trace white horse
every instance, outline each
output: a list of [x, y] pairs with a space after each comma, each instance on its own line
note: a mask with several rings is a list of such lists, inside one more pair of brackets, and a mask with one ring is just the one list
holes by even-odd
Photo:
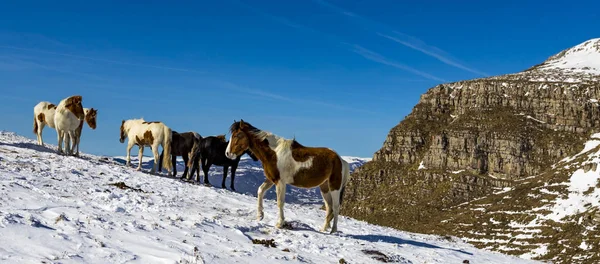
[[159, 145], [161, 145], [166, 156], [163, 159], [162, 167], [168, 170], [168, 174], [170, 177], [172, 173], [171, 152], [172, 130], [162, 122], [147, 122], [142, 118], [138, 119], [123, 120], [120, 129], [120, 142], [124, 144], [125, 138], [128, 138], [126, 165], [129, 166], [131, 162], [130, 155], [131, 148], [136, 144], [139, 148], [139, 163], [136, 170], [141, 170], [142, 164], [143, 150], [145, 146], [150, 146], [152, 150], [154, 158], [153, 167], [150, 172], [152, 174], [156, 173], [156, 168], [160, 159], [158, 149]]
[[[38, 103], [34, 108], [34, 118], [33, 131], [35, 135], [36, 133], [38, 144], [44, 147], [42, 133], [44, 128], [46, 125], [55, 130], [54, 117], [56, 109], [56, 105], [55, 105], [50, 102], [44, 101]], [[93, 108], [84, 108], [85, 121], [91, 129], [95, 129], [96, 127], [97, 110]], [[78, 155], [79, 151], [79, 143], [81, 135], [82, 127], [78, 129], [76, 134], [77, 138], [77, 142], [73, 145], [73, 149], [77, 148], [76, 155]]]
[[[60, 101], [59, 105], [56, 108], [54, 115], [54, 123], [58, 136], [58, 152], [70, 155], [74, 154], [72, 148], [71, 150], [70, 142], [76, 143], [77, 135], [80, 126], [83, 126], [85, 115], [82, 105], [82, 96], [78, 95], [74, 95]], [[63, 138], [65, 141], [65, 150], [62, 149]]]

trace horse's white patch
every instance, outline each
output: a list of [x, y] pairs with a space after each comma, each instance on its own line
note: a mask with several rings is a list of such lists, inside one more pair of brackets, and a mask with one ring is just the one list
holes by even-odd
[[256, 138], [257, 136], [261, 141], [266, 139], [268, 141], [269, 145], [269, 146], [272, 150], [276, 150], [277, 147], [279, 143], [279, 140], [283, 138], [272, 133], [265, 131], [261, 131], [257, 133], [255, 133]]
[[233, 153], [231, 153], [231, 149], [232, 135], [231, 135], [229, 139], [229, 142], [226, 148], [225, 153], [226, 157], [233, 160], [237, 158], [237, 155]]
[[291, 146], [294, 140], [279, 138], [275, 150], [277, 157], [277, 167], [282, 181], [287, 184], [292, 184], [294, 176], [298, 171], [304, 168], [308, 168], [312, 167], [314, 156], [310, 156], [307, 161], [299, 162], [293, 159]]

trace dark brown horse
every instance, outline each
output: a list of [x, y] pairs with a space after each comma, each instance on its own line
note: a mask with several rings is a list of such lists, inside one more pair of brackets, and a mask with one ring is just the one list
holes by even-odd
[[246, 151], [250, 149], [262, 163], [266, 179], [258, 191], [258, 220], [262, 219], [264, 215], [262, 202], [265, 192], [276, 184], [277, 202], [279, 209], [279, 220], [275, 226], [281, 228], [284, 224], [284, 216], [283, 207], [285, 199], [286, 184], [303, 188], [310, 188], [319, 187], [324, 200], [327, 212], [324, 225], [321, 231], [325, 231], [329, 228], [330, 222], [333, 218], [331, 233], [337, 232], [337, 221], [344, 187], [350, 178], [348, 163], [334, 151], [328, 148], [318, 147], [305, 147], [293, 139], [286, 139], [259, 129], [242, 120], [233, 123], [230, 129], [231, 135], [230, 142], [226, 149], [226, 156], [231, 159], [236, 159]]
[[[244, 153], [248, 154], [255, 162], [259, 160], [248, 150], [243, 153], [234, 159], [230, 159], [225, 156], [225, 150], [228, 144], [225, 138], [225, 135], [220, 135], [218, 136], [209, 136], [196, 141], [190, 153], [187, 166], [191, 167], [192, 173], [198, 166], [198, 158], [201, 158], [202, 169], [204, 173], [204, 183], [210, 185], [208, 178], [208, 173], [211, 165], [223, 166], [222, 188], [226, 189], [225, 183], [229, 167], [231, 167], [231, 180], [230, 187], [232, 191], [235, 191], [234, 180], [235, 182], [235, 173], [241, 158]], [[196, 181], [200, 183], [200, 176], [198, 173]], [[191, 164], [193, 160], [195, 164]]]
[[[176, 160], [177, 156], [182, 156], [184, 163], [185, 168], [183, 173], [181, 177], [183, 179], [189, 173], [193, 176], [194, 170], [188, 171], [188, 159], [190, 151], [191, 151], [195, 141], [202, 139], [201, 135], [195, 132], [189, 132], [179, 133], [175, 131], [172, 131], [171, 152], [171, 158], [173, 166], [173, 174], [174, 178], [177, 174], [176, 165]], [[160, 155], [160, 158], [158, 171], [162, 171], [162, 167], [164, 148]], [[196, 173], [199, 175], [199, 168]], [[195, 161], [197, 164], [198, 160]]]

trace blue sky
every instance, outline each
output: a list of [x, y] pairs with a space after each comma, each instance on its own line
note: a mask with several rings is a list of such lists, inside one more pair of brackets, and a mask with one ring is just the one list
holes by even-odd
[[[221, 1], [97, 1], [64, 1], [60, 3], [44, 1], [2, 1], [0, 5], [0, 128], [32, 138], [33, 108], [40, 101], [56, 102], [75, 93], [83, 96], [84, 106], [98, 108], [98, 127], [94, 132], [85, 126], [80, 149], [85, 152], [106, 155], [125, 155], [125, 145], [118, 142], [121, 119], [140, 118], [162, 121], [178, 132], [194, 130], [204, 136], [226, 133], [231, 123], [242, 118], [257, 127], [285, 137], [294, 137], [306, 146], [329, 146], [343, 155], [369, 157], [381, 147], [389, 130], [409, 114], [423, 92], [439, 83], [477, 78], [521, 71], [564, 49], [598, 36], [600, 2], [591, 1], [574, 4], [528, 1], [382, 1], [272, 1], [225, 0]], [[47, 128], [43, 131], [45, 142], [55, 144], [57, 132]]]

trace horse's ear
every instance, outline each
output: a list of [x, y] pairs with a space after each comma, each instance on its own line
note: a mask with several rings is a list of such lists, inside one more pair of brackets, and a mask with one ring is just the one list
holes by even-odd
[[240, 126], [244, 124], [244, 122], [242, 118], [240, 121]]

